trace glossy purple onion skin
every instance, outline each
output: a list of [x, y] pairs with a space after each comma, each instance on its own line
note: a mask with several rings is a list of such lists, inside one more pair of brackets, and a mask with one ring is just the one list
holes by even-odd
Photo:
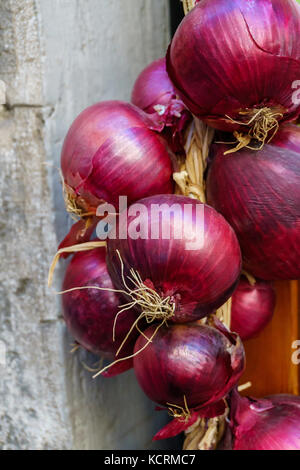
[[173, 188], [172, 179], [172, 165], [169, 153], [159, 135], [152, 130], [155, 124], [151, 117], [138, 108], [131, 104], [120, 101], [107, 101], [93, 105], [82, 112], [73, 123], [64, 141], [61, 158], [61, 166], [65, 183], [73, 189], [77, 195], [85, 200], [87, 206], [97, 207], [102, 200], [111, 203], [118, 207], [118, 195], [127, 196], [129, 203], [146, 196], [158, 193], [171, 193]]
[[[116, 293], [108, 291], [101, 291], [93, 289], [76, 290], [62, 295], [63, 313], [68, 329], [78, 343], [91, 352], [104, 356], [113, 357], [136, 318], [136, 313], [131, 310], [121, 313], [116, 323], [115, 336], [117, 340], [113, 341], [113, 324], [121, 301]], [[75, 287], [90, 286], [95, 286], [107, 289], [114, 288], [106, 267], [106, 248], [98, 248], [94, 250], [75, 254], [68, 266], [66, 271], [62, 289], [67, 290]], [[125, 344], [119, 357], [124, 357], [132, 353], [137, 334], [133, 333]]]
[[[187, 249], [188, 234], [195, 233], [196, 219], [196, 207], [203, 204], [198, 201], [183, 196], [171, 195], [158, 195], [138, 201], [147, 210], [140, 215], [140, 228], [148, 227], [145, 231], [149, 239], [134, 239], [128, 235], [126, 239], [108, 239], [108, 245], [107, 256], [108, 268], [114, 283], [119, 288], [123, 287], [120, 271], [120, 261], [115, 250], [119, 251], [127, 271], [132, 268], [139, 273], [143, 281], [148, 283], [162, 298], [170, 297], [175, 306], [175, 312], [170, 321], [182, 323], [196, 320], [205, 316], [219, 307], [230, 297], [236, 286], [239, 279], [241, 267], [241, 260], [240, 249], [234, 232], [221, 215], [209, 206], [204, 205], [204, 231], [203, 244], [196, 250]], [[151, 207], [156, 204], [160, 205], [165, 204], [168, 209], [175, 203], [177, 208], [173, 217], [167, 219], [167, 211], [160, 212], [158, 216], [151, 216]], [[170, 229], [171, 239], [162, 239], [161, 220]], [[184, 226], [185, 234], [179, 239], [174, 238], [173, 227]], [[151, 225], [159, 228], [158, 239], [151, 239]], [[186, 216], [182, 224], [185, 204], [192, 208], [192, 212]], [[128, 219], [128, 228], [135, 217], [131, 215]]]
[[166, 59], [162, 58], [153, 62], [144, 69], [138, 77], [134, 85], [131, 99], [132, 103], [139, 107], [147, 113], [154, 113], [159, 121], [161, 121], [163, 126], [162, 135], [167, 141], [170, 148], [176, 153], [184, 153], [184, 133], [188, 124], [191, 120], [192, 116], [186, 108], [182, 101], [177, 96], [176, 91], [167, 73], [166, 66]]
[[[233, 338], [228, 337], [213, 327], [194, 325], [173, 325], [161, 327], [150, 344], [141, 352], [134, 357], [134, 370], [138, 381], [145, 394], [153, 401], [165, 407], [168, 403], [184, 407], [184, 395], [190, 408], [202, 407], [219, 401], [236, 385], [243, 371], [244, 365], [244, 351], [241, 342], [237, 347]], [[133, 350], [137, 353], [146, 343], [146, 338], [140, 335]], [[148, 338], [152, 336], [157, 326], [152, 325], [145, 332]]]
[[167, 55], [167, 67], [168, 73], [181, 98], [192, 113], [205, 120], [215, 128], [227, 131], [238, 130], [245, 130], [245, 126], [233, 125], [226, 116], [241, 122], [239, 111], [256, 107], [268, 107], [283, 113], [283, 121], [293, 120], [300, 112], [299, 102], [292, 99], [295, 91], [292, 87], [294, 81], [299, 80], [300, 72], [300, 6], [293, 0], [257, 0], [253, 1], [237, 0], [203, 0], [183, 19], [176, 32]]
[[300, 397], [292, 395], [275, 395], [267, 397], [264, 399], [252, 399], [237, 397], [237, 392], [231, 402], [231, 425], [233, 437], [233, 450], [300, 450]]
[[239, 240], [244, 260], [245, 269], [256, 277], [266, 280], [291, 280], [300, 278], [300, 150], [300, 129], [292, 124], [280, 131], [271, 145], [267, 145], [260, 151], [256, 152], [245, 149], [234, 154], [224, 155], [226, 147], [222, 145], [214, 145], [212, 149], [213, 159], [208, 175], [207, 184], [207, 190], [208, 202], [225, 217], [234, 229]]
[[235, 332], [240, 336], [242, 340], [248, 340], [258, 335], [271, 320], [274, 312], [276, 300], [276, 296], [274, 288], [272, 284], [268, 282], [257, 280], [254, 286], [251, 285], [246, 278], [241, 278], [237, 288], [233, 294], [232, 298], [231, 317], [231, 330]]
[[166, 71], [166, 58], [160, 58], [147, 66], [138, 77], [134, 85], [131, 98], [132, 103], [143, 110], [147, 113], [154, 113], [157, 111], [153, 108], [159, 104], [167, 107], [173, 99], [176, 99], [176, 91]]

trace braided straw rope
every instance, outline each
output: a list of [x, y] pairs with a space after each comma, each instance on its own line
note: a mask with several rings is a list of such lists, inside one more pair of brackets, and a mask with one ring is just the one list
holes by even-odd
[[183, 4], [184, 12], [185, 15], [191, 11], [194, 7], [196, 3], [196, 1], [194, 0], [181, 0]]
[[195, 117], [187, 130], [185, 137], [185, 149], [186, 157], [185, 161], [181, 166], [181, 171], [174, 173], [173, 177], [180, 190], [183, 195], [199, 200], [204, 203], [206, 202], [205, 189], [204, 173], [206, 169], [210, 146], [214, 137], [214, 130]]

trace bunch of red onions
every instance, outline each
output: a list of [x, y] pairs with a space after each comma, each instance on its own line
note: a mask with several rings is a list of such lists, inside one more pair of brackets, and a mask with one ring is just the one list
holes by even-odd
[[231, 401], [230, 426], [231, 448], [234, 450], [299, 450], [300, 446], [300, 397], [292, 395], [275, 395], [269, 396], [263, 399], [258, 399], [242, 397], [236, 391], [232, 393]]
[[131, 98], [132, 103], [149, 114], [157, 113], [164, 126], [162, 135], [166, 138], [172, 149], [176, 152], [182, 151], [183, 143], [183, 134], [187, 124], [191, 117], [189, 112], [181, 100], [177, 96], [174, 86], [167, 73], [166, 66], [166, 59], [162, 58], [153, 62], [144, 69], [138, 77], [134, 85]]
[[[76, 254], [68, 267], [63, 286], [64, 317], [71, 333], [82, 346], [95, 353], [115, 355], [115, 363], [108, 369], [107, 376], [115, 375], [131, 367], [134, 357], [134, 367], [139, 383], [151, 399], [171, 410], [175, 419], [171, 425], [157, 434], [157, 439], [175, 435], [187, 427], [199, 416], [214, 416], [224, 413], [226, 395], [237, 383], [244, 369], [244, 349], [237, 335], [231, 333], [215, 319], [211, 326], [192, 324], [171, 326], [167, 323], [188, 323], [207, 315], [224, 303], [234, 290], [239, 278], [241, 267], [240, 251], [235, 234], [227, 222], [212, 208], [192, 199], [174, 195], [161, 195], [147, 198], [137, 202], [135, 210], [139, 211], [138, 230], [142, 237], [135, 238], [132, 233], [122, 237], [107, 239], [107, 266], [104, 248]], [[129, 232], [136, 223], [132, 205], [126, 215]], [[138, 337], [133, 351], [133, 342], [143, 327], [143, 320], [154, 324]], [[148, 365], [158, 379], [155, 386], [148, 372]], [[171, 371], [176, 365], [177, 372], [172, 384]], [[163, 350], [166, 354], [165, 368], [161, 367]], [[120, 223], [125, 214], [121, 214], [116, 232], [121, 228]], [[155, 364], [153, 359], [156, 354], [160, 360]]]
[[[93, 248], [98, 242], [60, 252], [63, 256], [77, 250], [67, 269], [63, 284], [63, 312], [68, 329], [83, 348], [114, 361], [101, 372], [108, 378], [133, 367], [139, 384], [149, 398], [171, 414], [174, 419], [156, 435], [155, 440], [171, 437], [187, 429], [201, 419], [225, 416], [230, 406], [227, 438], [232, 449], [300, 449], [300, 398], [286, 395], [269, 397], [260, 400], [240, 397], [235, 390], [244, 370], [245, 356], [242, 341], [257, 336], [271, 319], [275, 308], [275, 292], [271, 280], [300, 279], [300, 127], [287, 123], [300, 115], [300, 102], [294, 98], [295, 82], [300, 79], [300, 7], [292, 0], [201, 0], [181, 23], [168, 50], [167, 56], [152, 63], [137, 77], [132, 94], [132, 104], [119, 101], [107, 101], [90, 106], [78, 116], [67, 134], [62, 151], [61, 164], [67, 210], [80, 217], [60, 246], [62, 248], [89, 240], [98, 222], [97, 207], [105, 202], [113, 205], [117, 214], [115, 224], [107, 234], [106, 248]], [[196, 175], [193, 184], [206, 178], [208, 205], [193, 198], [173, 194], [174, 153], [182, 152], [184, 131], [193, 114], [221, 132], [210, 150], [208, 175]], [[231, 305], [231, 332], [215, 317], [226, 302]], [[119, 196], [127, 196], [128, 210], [120, 211]], [[238, 143], [234, 154], [227, 155], [233, 143]], [[207, 168], [207, 160], [193, 168]], [[243, 267], [250, 275], [240, 277]]]

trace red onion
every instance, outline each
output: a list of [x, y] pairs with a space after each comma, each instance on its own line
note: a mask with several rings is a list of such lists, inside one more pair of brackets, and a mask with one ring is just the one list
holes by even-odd
[[[120, 297], [113, 291], [105, 289], [114, 289], [113, 285], [107, 270], [105, 258], [106, 254], [105, 248], [98, 248], [93, 250], [75, 254], [68, 266], [63, 283], [63, 291], [71, 289], [75, 290], [65, 293], [62, 298], [64, 319], [70, 332], [79, 344], [95, 354], [110, 358], [114, 358], [122, 342], [136, 319], [136, 312], [132, 310], [126, 310], [117, 317], [115, 328], [115, 341], [113, 340], [114, 322], [119, 311], [118, 307], [121, 303]], [[124, 344], [117, 358], [132, 356], [134, 344], [137, 336], [137, 330], [134, 330]], [[111, 376], [124, 371], [132, 367], [132, 358], [118, 363], [111, 367], [106, 375]], [[90, 289], [75, 289], [84, 286], [101, 287], [105, 290]]]
[[172, 192], [172, 165], [168, 152], [159, 136], [152, 129], [155, 124], [153, 119], [132, 104], [119, 101], [106, 101], [89, 107], [79, 115], [72, 125], [64, 141], [61, 158], [61, 165], [67, 194], [76, 211], [86, 213], [95, 213], [99, 204], [105, 201], [118, 207], [118, 199], [120, 195], [128, 197], [128, 203], [153, 194]]
[[273, 315], [275, 307], [276, 297], [275, 291], [271, 283], [258, 280], [256, 281], [255, 285], [251, 285], [246, 278], [242, 278], [239, 283], [232, 297], [231, 318], [231, 330], [235, 332], [240, 336], [242, 340], [247, 340], [259, 334], [271, 319]]
[[158, 113], [162, 122], [164, 123], [165, 128], [163, 134], [171, 145], [172, 149], [176, 152], [181, 151], [183, 146], [183, 132], [191, 118], [190, 114], [181, 100], [177, 96], [173, 85], [167, 73], [166, 66], [166, 61], [164, 57], [153, 62], [144, 69], [138, 77], [133, 88], [131, 100], [133, 104], [144, 110], [147, 113]]
[[242, 398], [235, 392], [231, 401], [231, 429], [233, 437], [233, 442], [232, 446], [233, 450], [300, 450], [300, 397], [291, 395], [275, 395], [264, 398], [266, 399]]
[[[119, 289], [124, 289], [124, 279], [133, 293], [137, 286], [125, 276], [132, 277], [130, 270], [137, 272], [140, 279], [139, 286], [144, 293], [151, 295], [151, 300], [144, 297], [143, 304], [136, 299], [134, 303], [143, 307], [148, 313], [150, 308], [154, 319], [167, 318], [174, 322], [189, 322], [203, 317], [222, 305], [231, 295], [237, 285], [241, 268], [240, 249], [234, 232], [221, 215], [212, 208], [196, 200], [187, 197], [175, 195], [160, 195], [143, 199], [128, 209], [128, 226], [123, 227], [124, 213], [120, 219], [117, 234], [122, 230], [126, 231], [116, 239], [108, 239], [108, 267], [114, 283]], [[123, 261], [125, 270], [124, 278], [122, 278], [120, 257]], [[134, 225], [139, 227], [139, 235], [131, 232]], [[201, 236], [203, 230], [203, 241]]]
[[[178, 425], [181, 433], [184, 420], [184, 428], [191, 425], [190, 418], [194, 417], [197, 410], [204, 413], [206, 408], [221, 401], [237, 383], [244, 369], [244, 350], [242, 344], [237, 336], [224, 329], [218, 322], [215, 328], [211, 326], [193, 324], [189, 325], [176, 325], [164, 326], [158, 329], [156, 325], [150, 326], [144, 333], [148, 340], [142, 334], [138, 339], [135, 346], [134, 368], [137, 379], [145, 394], [153, 401], [169, 409], [177, 420], [172, 426], [172, 435], [174, 435], [174, 425]], [[171, 437], [166, 433], [166, 429], [170, 431], [170, 424], [155, 439]], [[219, 413], [224, 413], [224, 404]]]
[[[140, 73], [134, 85], [131, 98], [133, 104], [142, 109], [147, 113], [153, 113], [157, 112], [157, 105], [168, 107], [172, 102], [174, 100], [178, 101], [178, 105], [183, 102], [176, 100], [176, 93], [173, 85], [167, 73], [166, 66], [166, 62], [165, 58], [160, 58], [149, 65]], [[180, 112], [184, 106], [182, 103], [179, 112]]]
[[279, 122], [294, 120], [300, 113], [299, 99], [295, 99], [295, 87], [300, 76], [300, 6], [293, 0], [203, 0], [183, 19], [176, 32], [167, 55], [167, 69], [170, 77], [183, 101], [191, 112], [204, 120], [213, 127], [227, 131], [239, 131], [235, 134], [238, 140], [244, 141], [239, 133], [247, 134], [253, 138], [257, 138], [262, 146], [268, 136], [270, 137], [276, 132]]
[[300, 129], [293, 124], [282, 128], [271, 145], [266, 145], [263, 150], [256, 152], [244, 149], [233, 155], [224, 155], [225, 145], [216, 145], [212, 147], [213, 159], [208, 176], [207, 185], [208, 203], [214, 207], [224, 216], [234, 229], [240, 242], [246, 270], [256, 277], [267, 280], [294, 279], [300, 278], [300, 159]]

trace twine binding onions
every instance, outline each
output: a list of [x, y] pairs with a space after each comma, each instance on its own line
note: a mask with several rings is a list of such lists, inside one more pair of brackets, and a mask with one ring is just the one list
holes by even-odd
[[[227, 424], [229, 421], [229, 408], [227, 407], [223, 415], [214, 418], [204, 419], [199, 417], [193, 425], [185, 431], [185, 438], [183, 446], [183, 450], [216, 450], [223, 439], [226, 429]], [[251, 387], [251, 382], [248, 382], [238, 387], [238, 391], [241, 392]]]
[[181, 166], [181, 171], [173, 174], [173, 178], [183, 195], [197, 199], [204, 203], [206, 202], [205, 189], [204, 175], [207, 165], [207, 160], [209, 153], [209, 149], [214, 137], [214, 130], [203, 122], [196, 118], [195, 117], [187, 129], [185, 137], [185, 148], [186, 158], [184, 162]]
[[181, 0], [183, 4], [184, 12], [185, 15], [189, 13], [199, 1], [200, 0]]
[[215, 450], [223, 437], [225, 430], [226, 424], [226, 420], [229, 413], [229, 409], [227, 408], [223, 416], [208, 419], [208, 420], [199, 417], [195, 423], [185, 432], [186, 437], [183, 446], [183, 450]]

